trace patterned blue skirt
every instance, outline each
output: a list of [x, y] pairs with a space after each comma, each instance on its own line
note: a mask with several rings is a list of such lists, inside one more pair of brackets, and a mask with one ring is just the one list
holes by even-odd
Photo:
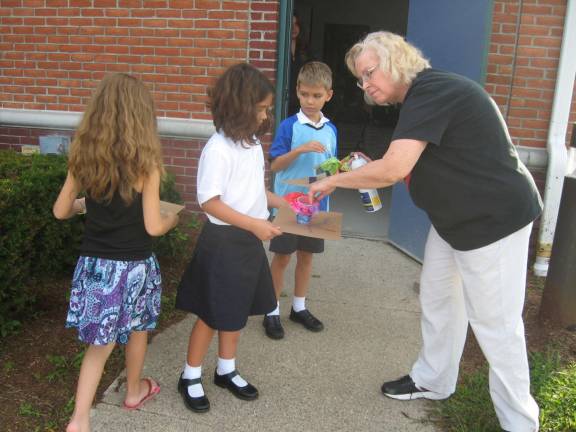
[[83, 342], [96, 345], [106, 345], [114, 342], [126, 344], [132, 331], [141, 331], [154, 329], [160, 312], [161, 294], [161, 276], [157, 258], [153, 255], [146, 260], [132, 261], [123, 261], [81, 256], [78, 260], [73, 278], [66, 327], [74, 327], [78, 329], [78, 338]]

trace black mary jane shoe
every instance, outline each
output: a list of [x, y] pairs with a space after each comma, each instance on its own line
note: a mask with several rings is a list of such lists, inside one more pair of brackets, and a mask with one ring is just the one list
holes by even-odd
[[242, 387], [236, 385], [232, 380], [239, 373], [235, 370], [227, 374], [222, 375], [218, 375], [215, 370], [214, 377], [214, 384], [218, 386], [223, 388], [227, 388], [233, 395], [240, 399], [249, 401], [257, 399], [259, 394], [257, 389], [252, 385], [248, 383], [246, 386]]
[[201, 384], [201, 378], [191, 379], [184, 379], [181, 374], [178, 384], [178, 390], [182, 397], [187, 408], [195, 412], [200, 413], [204, 413], [210, 410], [210, 403], [208, 399], [205, 395], [200, 397], [191, 397], [187, 390], [189, 386], [197, 384]]
[[307, 329], [314, 332], [319, 332], [323, 330], [324, 326], [322, 322], [315, 317], [312, 313], [305, 309], [299, 312], [295, 312], [292, 308], [288, 319], [301, 324]]

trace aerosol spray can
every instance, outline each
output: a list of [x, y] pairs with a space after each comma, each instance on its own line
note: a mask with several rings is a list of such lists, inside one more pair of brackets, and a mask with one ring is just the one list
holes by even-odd
[[[366, 212], [375, 212], [382, 208], [381, 201], [377, 189], [359, 189], [360, 194], [362, 203]], [[350, 168], [354, 170], [363, 166], [367, 164], [366, 160], [361, 157], [355, 154], [350, 164]]]

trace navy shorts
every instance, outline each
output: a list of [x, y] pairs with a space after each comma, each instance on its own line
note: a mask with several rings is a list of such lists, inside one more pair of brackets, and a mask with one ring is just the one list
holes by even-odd
[[324, 250], [324, 240], [322, 239], [310, 237], [287, 233], [273, 238], [270, 242], [269, 251], [281, 254], [291, 254], [297, 251], [302, 251], [312, 253], [322, 253]]

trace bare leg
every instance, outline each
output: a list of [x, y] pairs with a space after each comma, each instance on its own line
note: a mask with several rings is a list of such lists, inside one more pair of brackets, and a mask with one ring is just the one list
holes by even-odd
[[232, 359], [236, 357], [236, 353], [239, 339], [240, 335], [240, 331], [235, 331], [231, 332], [227, 331], [218, 331], [219, 339], [219, 357], [223, 359]]
[[112, 343], [104, 346], [90, 345], [86, 352], [81, 366], [75, 398], [75, 408], [69, 423], [65, 432], [90, 432], [89, 415], [96, 391], [102, 375], [105, 364], [111, 353], [116, 343]]
[[125, 403], [128, 405], [135, 405], [146, 396], [150, 389], [147, 383], [142, 384], [141, 376], [147, 349], [147, 331], [135, 331], [131, 333], [130, 338], [125, 350], [125, 362], [127, 374], [126, 394]]
[[272, 259], [270, 267], [277, 300], [278, 301], [282, 292], [284, 284], [284, 273], [290, 261], [291, 255], [289, 254], [283, 254], [275, 253]]
[[297, 297], [306, 297], [308, 291], [312, 270], [312, 264], [313, 254], [309, 252], [297, 251], [297, 261], [295, 271], [295, 284], [294, 295]]
[[208, 326], [205, 322], [198, 318], [194, 326], [190, 335], [188, 348], [187, 363], [190, 366], [197, 367], [201, 366], [209, 347], [214, 334], [215, 330]]

